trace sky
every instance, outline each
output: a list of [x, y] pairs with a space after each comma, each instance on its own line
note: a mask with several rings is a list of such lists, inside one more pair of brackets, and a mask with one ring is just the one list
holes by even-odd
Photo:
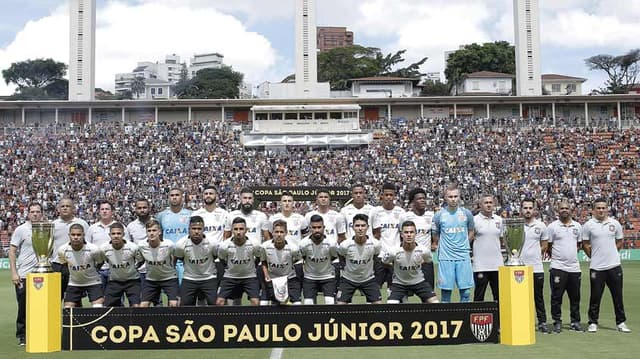
[[[196, 53], [218, 52], [224, 55], [224, 63], [245, 74], [245, 80], [256, 86], [264, 81], [278, 82], [294, 71], [294, 0], [97, 0], [96, 69], [96, 86], [113, 92], [115, 73], [131, 72], [139, 61], [163, 61], [167, 54], [178, 54], [186, 63]], [[405, 65], [425, 57], [429, 58], [421, 68], [423, 72], [444, 72], [444, 52], [466, 44], [504, 40], [514, 43], [513, 0], [317, 0], [317, 26], [344, 26], [353, 31], [355, 44], [380, 48], [385, 54], [406, 48]], [[542, 72], [588, 78], [582, 93], [602, 86], [606, 78], [603, 73], [589, 70], [583, 60], [597, 54], [620, 55], [640, 46], [640, 0], [540, 0]], [[50, 58], [68, 64], [68, 0], [0, 0], [0, 70], [7, 68], [14, 62], [38, 58]], [[13, 87], [0, 80], [0, 96], [13, 93]]]

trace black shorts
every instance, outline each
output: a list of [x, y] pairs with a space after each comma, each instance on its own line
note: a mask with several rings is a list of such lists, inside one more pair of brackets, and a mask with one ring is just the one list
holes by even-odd
[[122, 306], [121, 298], [125, 294], [131, 307], [134, 304], [140, 304], [141, 286], [139, 278], [126, 281], [116, 281], [112, 280], [108, 281], [105, 291], [105, 299], [104, 306], [110, 307], [117, 306]]
[[64, 295], [64, 302], [80, 303], [85, 296], [88, 296], [90, 303], [104, 297], [103, 296], [102, 285], [97, 283], [96, 285], [84, 286], [76, 286], [68, 285], [66, 291]]
[[400, 301], [406, 296], [410, 296], [414, 294], [420, 298], [422, 302], [426, 302], [430, 298], [435, 297], [436, 295], [431, 286], [425, 279], [423, 281], [414, 285], [404, 285], [396, 283], [392, 283], [390, 288], [391, 292], [387, 300], [396, 300]]
[[[299, 279], [295, 275], [295, 277], [286, 279], [287, 281], [289, 300], [292, 302], [301, 302], [301, 284]], [[271, 281], [265, 283], [265, 290], [261, 294], [261, 300], [276, 301], [273, 286]]]
[[259, 291], [260, 293], [260, 286], [257, 277], [240, 279], [223, 277], [223, 279], [218, 290], [218, 298], [233, 299], [241, 298], [243, 293], [247, 293], [248, 298], [260, 298]]
[[322, 292], [325, 297], [333, 297], [335, 293], [336, 289], [336, 282], [335, 278], [324, 280], [315, 280], [304, 278], [302, 286], [303, 286], [303, 294], [305, 299], [315, 299], [318, 293], [318, 292]]
[[365, 282], [359, 283], [353, 282], [343, 277], [341, 279], [340, 288], [337, 295], [338, 299], [336, 299], [340, 302], [350, 303], [354, 293], [356, 289], [360, 289], [363, 293], [369, 303], [380, 301], [381, 299], [380, 287], [376, 281], [375, 278]]
[[146, 279], [143, 287], [142, 296], [142, 302], [153, 302], [155, 303], [160, 301], [161, 292], [164, 292], [166, 294], [169, 301], [173, 301], [178, 299], [178, 279], [176, 278], [162, 281], [153, 281]]
[[215, 305], [217, 297], [218, 283], [217, 277], [206, 280], [198, 280], [200, 281], [185, 279], [183, 278], [180, 288], [181, 306], [195, 306], [197, 298], [205, 298], [207, 305]]

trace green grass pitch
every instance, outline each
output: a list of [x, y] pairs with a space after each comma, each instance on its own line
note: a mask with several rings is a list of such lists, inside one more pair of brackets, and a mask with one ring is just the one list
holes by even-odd
[[[634, 358], [640, 352], [640, 261], [623, 262], [625, 306], [628, 326], [634, 331], [630, 335], [616, 332], [610, 296], [606, 288], [601, 307], [600, 329], [596, 334], [571, 332], [565, 329], [559, 334], [537, 335], [535, 345], [514, 347], [491, 344], [481, 344], [450, 346], [380, 347], [334, 348], [283, 348], [281, 358], [307, 359], [312, 358], [365, 358], [369, 359], [394, 357], [403, 359], [433, 357], [462, 358], [466, 357], [475, 359], [490, 358], [538, 359], [543, 358]], [[269, 358], [272, 354], [272, 348], [258, 349], [223, 349], [193, 350], [123, 351], [96, 352], [79, 351], [44, 354], [26, 354], [24, 348], [17, 345], [15, 338], [15, 325], [16, 303], [9, 272], [5, 270], [0, 272], [0, 352], [0, 358], [47, 358], [84, 359], [88, 357], [101, 358], [129, 358], [140, 357], [158, 359], [174, 359], [178, 357], [186, 357], [190, 359], [207, 358]], [[583, 263], [581, 312], [583, 323], [586, 327], [589, 293], [589, 281], [587, 264]], [[563, 305], [563, 320], [568, 323], [568, 299], [565, 294]], [[545, 296], [547, 300], [547, 312], [550, 320], [548, 281], [545, 286]]]

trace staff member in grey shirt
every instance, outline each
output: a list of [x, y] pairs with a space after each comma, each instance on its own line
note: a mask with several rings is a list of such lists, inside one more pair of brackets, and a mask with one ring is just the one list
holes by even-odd
[[18, 310], [16, 322], [16, 337], [20, 346], [25, 345], [26, 323], [26, 275], [33, 270], [37, 264], [38, 260], [33, 250], [32, 241], [32, 227], [31, 223], [35, 221], [41, 221], [43, 217], [41, 204], [33, 203], [28, 206], [28, 220], [23, 224], [16, 228], [11, 238], [9, 254], [9, 260], [13, 283], [15, 288], [16, 298], [18, 305]]
[[590, 303], [588, 313], [589, 321], [588, 332], [596, 332], [598, 328], [598, 323], [601, 300], [605, 285], [609, 288], [612, 298], [614, 309], [617, 330], [624, 333], [632, 332], [625, 324], [626, 319], [623, 301], [623, 274], [619, 252], [622, 247], [623, 239], [623, 231], [619, 222], [615, 219], [608, 216], [609, 208], [605, 198], [597, 198], [592, 205], [592, 212], [593, 218], [584, 223], [582, 237], [585, 254], [591, 258], [590, 265]]

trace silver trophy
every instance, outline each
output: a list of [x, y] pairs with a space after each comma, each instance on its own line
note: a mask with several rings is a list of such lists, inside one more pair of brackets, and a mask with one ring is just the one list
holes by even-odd
[[32, 223], [32, 244], [34, 252], [38, 261], [38, 263], [32, 272], [37, 273], [49, 273], [53, 272], [50, 261], [49, 260], [52, 254], [54, 243], [54, 235], [53, 237], [54, 223], [47, 221], [38, 221]]
[[505, 239], [505, 245], [507, 253], [507, 260], [505, 264], [507, 266], [522, 266], [524, 263], [521, 258], [522, 251], [525, 241], [524, 219], [520, 218], [510, 218], [503, 220], [506, 228]]

